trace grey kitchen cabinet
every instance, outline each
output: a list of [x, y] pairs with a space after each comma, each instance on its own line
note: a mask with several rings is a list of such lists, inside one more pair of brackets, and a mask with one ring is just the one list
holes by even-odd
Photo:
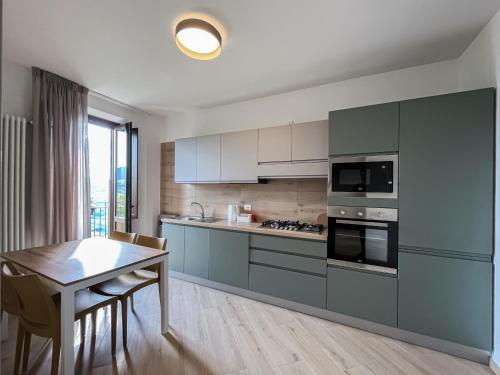
[[209, 229], [205, 228], [191, 227], [187, 226], [185, 229], [185, 253], [184, 272], [202, 278], [208, 279], [209, 246]]
[[184, 262], [185, 240], [185, 226], [165, 223], [162, 226], [162, 237], [167, 238], [167, 248], [166, 248], [169, 252], [168, 260], [169, 264], [169, 269], [175, 271], [180, 272], [184, 272]]
[[494, 138], [495, 97], [493, 88], [464, 92], [405, 101], [401, 103], [400, 142], [399, 235], [399, 246], [405, 248], [468, 253], [490, 257], [493, 251], [494, 185]]
[[250, 247], [256, 249], [265, 249], [301, 255], [326, 259], [327, 257], [327, 243], [324, 241], [319, 241], [295, 239], [273, 236], [250, 234]]
[[175, 142], [175, 183], [189, 183], [196, 182], [196, 137], [190, 138], [177, 139]]
[[493, 263], [410, 253], [399, 252], [399, 283], [398, 312], [399, 328], [480, 349], [490, 351], [492, 350], [493, 272]]
[[328, 273], [327, 296], [327, 308], [332, 311], [343, 314], [386, 325], [396, 327], [397, 325], [397, 278], [393, 276], [388, 276], [354, 270], [350, 270], [328, 266]]
[[221, 155], [220, 151], [221, 143], [221, 135], [211, 135], [207, 136], [197, 137], [196, 146], [196, 180], [198, 183], [203, 182], [220, 182], [220, 169]]
[[256, 264], [267, 265], [294, 270], [301, 272], [316, 274], [326, 276], [327, 263], [325, 259], [320, 259], [294, 255], [265, 250], [251, 249], [250, 252], [250, 262]]
[[329, 155], [341, 155], [371, 153], [394, 152], [398, 152], [399, 110], [399, 103], [397, 102], [333, 111], [329, 113]]
[[221, 134], [221, 182], [233, 182], [254, 183], [258, 182], [257, 172], [258, 134], [258, 130], [250, 130]]
[[289, 125], [274, 127], [266, 128], [262, 128], [258, 130], [258, 163], [273, 162], [282, 162], [291, 161], [292, 155], [292, 132], [290, 124]]
[[322, 121], [316, 121], [297, 124], [293, 123], [291, 129], [291, 134], [292, 144], [291, 148], [292, 152], [292, 161], [326, 160], [329, 154], [328, 149], [328, 141], [329, 127], [327, 119]]
[[248, 233], [219, 230], [210, 230], [209, 249], [209, 279], [215, 281], [223, 283], [241, 288], [248, 289], [249, 246], [249, 237]]
[[276, 297], [320, 308], [326, 308], [326, 277], [318, 276], [271, 267], [254, 264], [250, 264], [249, 273], [249, 288], [254, 291]]

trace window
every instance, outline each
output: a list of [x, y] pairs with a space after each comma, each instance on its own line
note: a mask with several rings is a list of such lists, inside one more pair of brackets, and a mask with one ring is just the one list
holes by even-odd
[[125, 125], [89, 116], [88, 140], [89, 144], [89, 159], [91, 194], [91, 235], [107, 237], [113, 230], [130, 231], [130, 218], [138, 218], [138, 129], [132, 128], [130, 123]]

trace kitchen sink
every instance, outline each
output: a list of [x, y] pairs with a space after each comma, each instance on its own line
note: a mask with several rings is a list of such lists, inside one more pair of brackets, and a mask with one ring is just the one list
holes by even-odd
[[184, 216], [179, 218], [179, 219], [183, 221], [189, 221], [198, 222], [211, 223], [220, 220], [214, 217], [205, 217], [203, 218], [199, 216]]

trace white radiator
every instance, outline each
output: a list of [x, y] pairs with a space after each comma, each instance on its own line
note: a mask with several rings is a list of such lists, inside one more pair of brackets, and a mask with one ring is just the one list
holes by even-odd
[[0, 222], [0, 250], [3, 252], [21, 249], [25, 247], [26, 222], [26, 151], [27, 129], [28, 123], [26, 119], [8, 115], [2, 115], [0, 127], [0, 204], [1, 209]]

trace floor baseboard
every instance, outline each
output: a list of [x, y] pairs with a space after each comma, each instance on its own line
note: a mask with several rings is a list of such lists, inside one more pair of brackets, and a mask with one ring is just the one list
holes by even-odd
[[498, 364], [494, 361], [492, 357], [491, 357], [489, 362], [489, 366], [493, 372], [497, 375], [500, 375], [500, 368]]

